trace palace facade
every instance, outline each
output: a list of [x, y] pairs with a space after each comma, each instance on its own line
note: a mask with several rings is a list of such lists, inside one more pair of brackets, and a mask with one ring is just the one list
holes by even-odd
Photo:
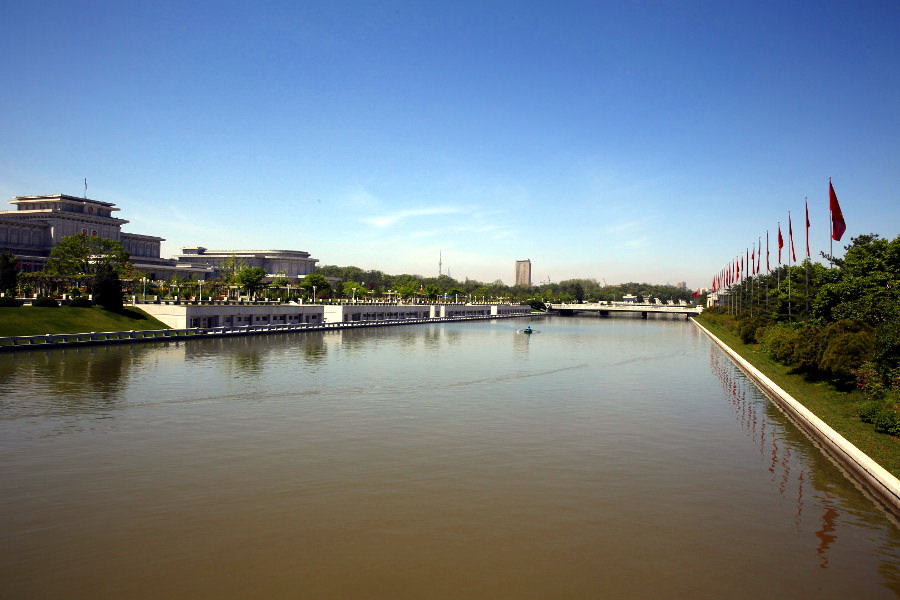
[[197, 246], [182, 249], [182, 254], [173, 259], [162, 258], [160, 245], [164, 238], [148, 235], [123, 232], [121, 227], [130, 221], [114, 216], [120, 209], [112, 203], [60, 194], [17, 196], [9, 203], [15, 206], [14, 210], [0, 211], [0, 252], [12, 252], [16, 257], [21, 269], [27, 272], [44, 270], [52, 248], [64, 237], [76, 235], [96, 236], [118, 242], [129, 252], [133, 267], [153, 280], [163, 280], [175, 276], [187, 279], [207, 279], [220, 276], [223, 263], [232, 258], [246, 266], [264, 268], [271, 279], [283, 273], [286, 278], [297, 280], [314, 271], [318, 259], [312, 258], [308, 252], [288, 250], [210, 250]]

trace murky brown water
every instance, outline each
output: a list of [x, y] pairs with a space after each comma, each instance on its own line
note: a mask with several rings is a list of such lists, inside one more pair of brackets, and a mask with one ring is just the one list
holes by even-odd
[[900, 538], [897, 527], [801, 435], [692, 324], [676, 320], [557, 318], [534, 323], [537, 335], [518, 334], [524, 321], [452, 324], [0, 355], [0, 598], [706, 598], [892, 598], [900, 589]]

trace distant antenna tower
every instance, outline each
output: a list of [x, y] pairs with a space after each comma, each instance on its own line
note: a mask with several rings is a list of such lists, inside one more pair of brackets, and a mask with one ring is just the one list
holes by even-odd
[[86, 177], [84, 180], [84, 198], [86, 201], [87, 187], [88, 187], [87, 184]]
[[442, 250], [439, 250], [439, 267], [438, 278], [441, 276], [442, 272]]

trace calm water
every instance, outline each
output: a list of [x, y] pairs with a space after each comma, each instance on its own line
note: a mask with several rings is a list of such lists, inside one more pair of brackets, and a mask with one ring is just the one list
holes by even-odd
[[890, 598], [900, 593], [900, 537], [897, 526], [792, 426], [692, 324], [679, 320], [556, 318], [534, 322], [536, 335], [517, 334], [527, 321], [478, 322], [0, 355], [0, 598], [649, 598]]

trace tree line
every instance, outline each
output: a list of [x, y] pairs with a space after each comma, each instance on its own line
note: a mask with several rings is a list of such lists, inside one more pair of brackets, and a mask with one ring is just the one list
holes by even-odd
[[145, 291], [163, 297], [224, 297], [242, 292], [251, 297], [285, 301], [301, 299], [411, 300], [502, 301], [529, 303], [538, 308], [548, 303], [617, 301], [630, 294], [640, 298], [691, 301], [691, 292], [678, 286], [631, 282], [614, 285], [602, 284], [591, 278], [578, 278], [529, 286], [506, 284], [499, 279], [489, 283], [466, 278], [460, 281], [442, 273], [438, 278], [411, 274], [390, 275], [378, 270], [366, 270], [353, 266], [322, 265], [298, 282], [293, 282], [283, 273], [275, 274], [275, 279], [267, 282], [268, 274], [261, 267], [251, 267], [233, 255], [219, 266], [220, 277], [200, 281], [195, 277], [174, 276], [162, 281], [149, 281], [146, 275], [134, 269], [127, 251], [117, 242], [101, 238], [78, 235], [64, 238], [53, 248], [45, 270], [31, 273], [19, 272], [13, 254], [7, 254], [0, 262], [0, 291], [47, 294], [67, 292], [77, 296], [83, 293], [102, 293], [97, 286], [101, 281], [110, 281], [113, 288], [118, 284], [118, 296], [127, 291], [134, 293]]
[[342, 295], [346, 295], [346, 290], [357, 290], [357, 298], [362, 293], [378, 298], [390, 293], [406, 298], [419, 295], [430, 298], [466, 299], [484, 301], [500, 299], [524, 303], [535, 301], [547, 303], [620, 301], [624, 295], [630, 294], [647, 298], [659, 298], [663, 300], [691, 300], [691, 291], [675, 286], [632, 282], [614, 285], [601, 284], [594, 278], [576, 278], [557, 282], [549, 282], [531, 286], [517, 285], [508, 285], [499, 279], [489, 283], [467, 278], [459, 280], [443, 274], [437, 277], [427, 277], [411, 274], [388, 275], [378, 270], [366, 270], [353, 266], [324, 265], [317, 268], [315, 273], [343, 280]]

